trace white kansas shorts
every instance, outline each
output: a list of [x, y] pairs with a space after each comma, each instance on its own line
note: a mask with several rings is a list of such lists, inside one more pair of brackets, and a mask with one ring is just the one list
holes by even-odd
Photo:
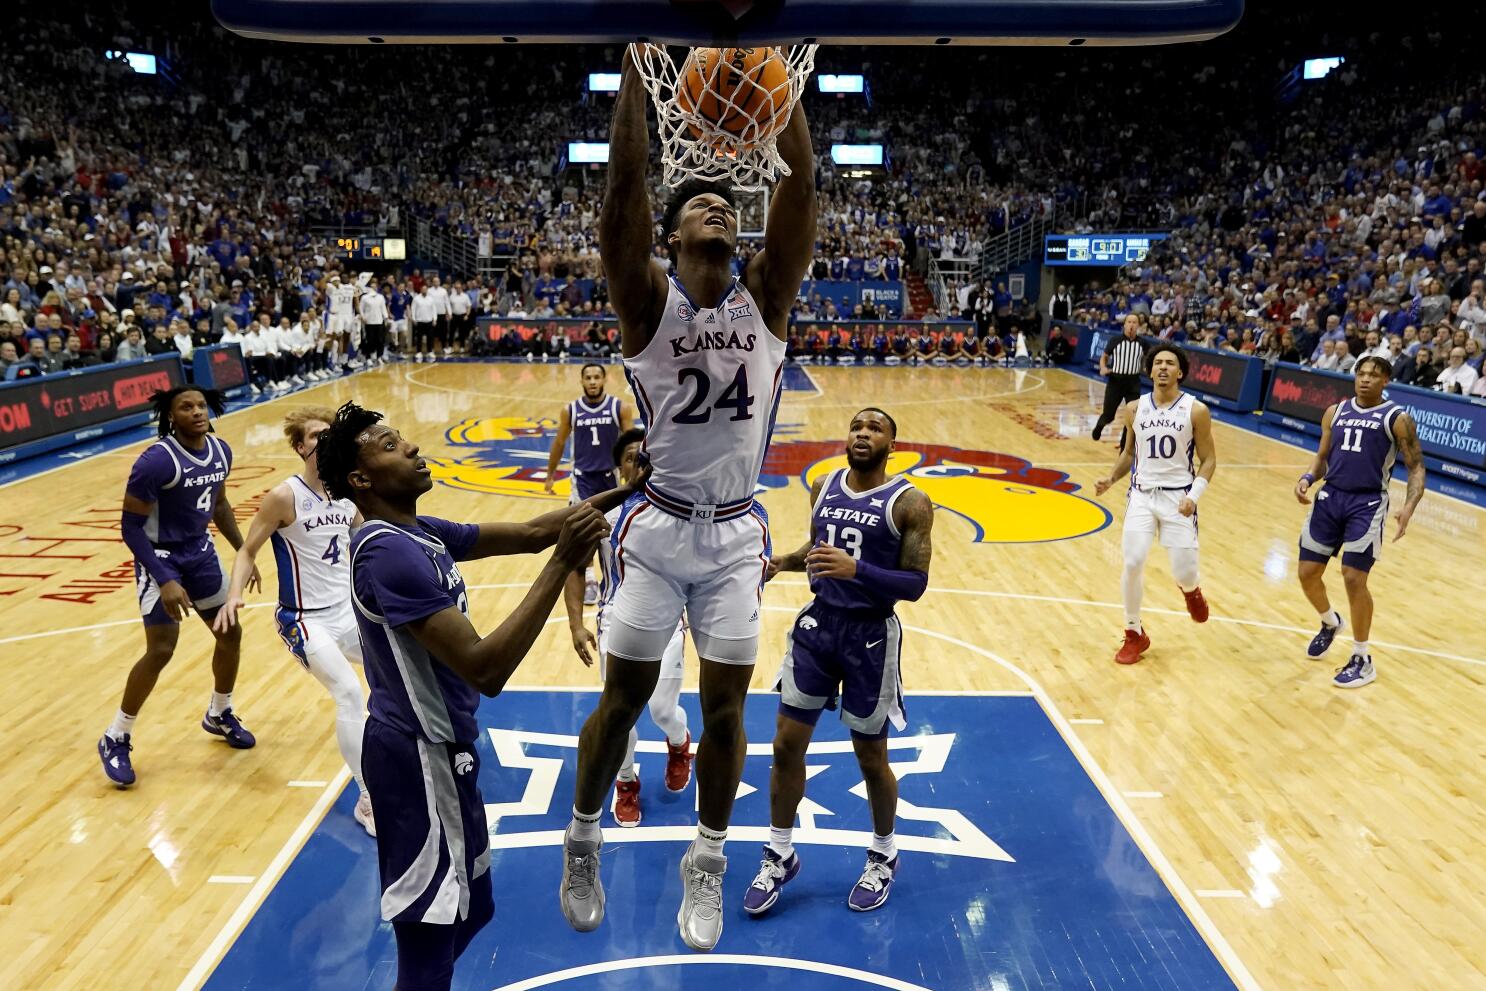
[[311, 666], [311, 655], [333, 649], [348, 659], [358, 663], [362, 663], [362, 649], [355, 612], [349, 601], [342, 604], [325, 608], [304, 610], [278, 605], [275, 609], [275, 618], [279, 633], [286, 646], [301, 664], [307, 668]]
[[1198, 544], [1198, 524], [1196, 511], [1191, 517], [1184, 516], [1177, 510], [1181, 501], [1188, 494], [1186, 489], [1131, 489], [1124, 522], [1124, 533], [1151, 533], [1156, 535], [1163, 546], [1169, 548], [1196, 548]]
[[332, 313], [327, 316], [327, 332], [331, 334], [349, 334], [356, 325], [356, 318], [354, 314], [340, 314]]
[[766, 511], [756, 502], [742, 515], [723, 521], [692, 521], [679, 518], [658, 507], [642, 492], [626, 501], [612, 533], [617, 586], [606, 611], [608, 649], [617, 656], [636, 661], [660, 661], [684, 614], [702, 659], [751, 666], [756, 658], [762, 590], [771, 548]]

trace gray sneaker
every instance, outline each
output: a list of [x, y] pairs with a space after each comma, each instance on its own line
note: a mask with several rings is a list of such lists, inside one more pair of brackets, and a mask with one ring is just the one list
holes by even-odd
[[605, 910], [605, 895], [599, 875], [599, 852], [603, 841], [578, 841], [571, 837], [571, 825], [564, 836], [564, 863], [559, 892], [562, 911], [569, 924], [577, 931], [586, 932], [596, 929], [603, 921]]
[[723, 927], [722, 897], [723, 879], [727, 862], [726, 857], [697, 853], [694, 844], [689, 847], [680, 864], [683, 898], [677, 919], [681, 937], [688, 947], [698, 952], [707, 952], [714, 948], [720, 938]]

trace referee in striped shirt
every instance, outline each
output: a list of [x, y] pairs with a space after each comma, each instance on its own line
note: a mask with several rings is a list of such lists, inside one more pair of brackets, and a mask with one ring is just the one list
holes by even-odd
[[1100, 373], [1107, 381], [1102, 412], [1092, 432], [1093, 440], [1099, 440], [1105, 426], [1114, 420], [1122, 403], [1137, 400], [1141, 393], [1141, 375], [1145, 360], [1145, 348], [1138, 336], [1141, 326], [1140, 316], [1130, 313], [1124, 320], [1122, 336], [1108, 344], [1100, 357]]

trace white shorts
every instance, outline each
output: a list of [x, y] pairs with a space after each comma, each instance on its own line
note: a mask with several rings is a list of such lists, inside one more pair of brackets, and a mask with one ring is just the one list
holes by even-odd
[[[658, 676], [659, 680], [680, 679], [684, 676], [684, 624], [679, 624], [665, 647], [661, 660], [661, 669]], [[599, 663], [599, 671], [601, 680], [606, 677], [605, 662], [608, 652], [608, 625], [601, 614], [598, 621]]]
[[394, 341], [405, 339], [409, 331], [409, 321], [405, 318], [398, 320], [392, 320], [390, 324], [390, 339]]
[[275, 608], [275, 618], [279, 633], [286, 646], [301, 664], [308, 668], [310, 654], [333, 648], [353, 662], [361, 663], [363, 658], [358, 626], [354, 610], [349, 601], [342, 604], [319, 609], [299, 610], [280, 605]]
[[1131, 489], [1124, 522], [1124, 533], [1155, 533], [1161, 544], [1168, 548], [1198, 548], [1197, 512], [1190, 517], [1184, 516], [1177, 510], [1181, 500], [1187, 496], [1186, 490], [1149, 490]]
[[743, 515], [725, 521], [693, 522], [673, 516], [654, 505], [644, 494], [636, 494], [625, 503], [613, 532], [617, 586], [607, 612], [611, 653], [638, 661], [660, 661], [684, 614], [701, 658], [749, 666], [755, 662], [763, 583], [771, 551], [766, 512], [756, 503]]
[[339, 335], [349, 333], [355, 325], [356, 321], [354, 314], [338, 314], [332, 313], [328, 315], [326, 327], [327, 333]]

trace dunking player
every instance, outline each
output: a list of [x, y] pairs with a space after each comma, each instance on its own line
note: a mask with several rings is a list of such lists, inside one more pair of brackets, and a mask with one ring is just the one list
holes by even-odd
[[[381, 415], [347, 402], [319, 437], [316, 466], [328, 496], [352, 501], [366, 521], [351, 538], [349, 590], [355, 606], [371, 694], [363, 741], [363, 768], [376, 815], [382, 918], [393, 924], [398, 954], [397, 987], [402, 991], [447, 991], [456, 959], [493, 913], [488, 829], [479, 788], [475, 713], [481, 694], [496, 696], [537, 638], [568, 573], [588, 559], [608, 529], [602, 514], [630, 493], [617, 490], [523, 523], [467, 525], [417, 514], [417, 502], [434, 484], [417, 447], [381, 421]], [[456, 562], [540, 550], [558, 544], [519, 606], [497, 630], [482, 639], [468, 620], [466, 587]]]
[[744, 910], [758, 916], [774, 905], [784, 885], [798, 874], [802, 862], [792, 846], [792, 826], [806, 786], [806, 751], [823, 708], [841, 703], [841, 719], [849, 728], [872, 812], [874, 833], [865, 869], [847, 898], [850, 909], [868, 912], [886, 903], [899, 865], [894, 837], [898, 786], [886, 752], [889, 724], [901, 731], [905, 726], [900, 674], [901, 626], [893, 611], [897, 600], [917, 601], [926, 589], [931, 555], [932, 502], [903, 476], [889, 478], [884, 471], [897, 431], [895, 420], [881, 409], [867, 408], [852, 417], [846, 449], [848, 466], [816, 480], [811, 490], [811, 533], [803, 547], [770, 560], [769, 577], [781, 571], [807, 571], [815, 598], [799, 613], [791, 630], [779, 680], [780, 698], [770, 785], [771, 829], [761, 868], [744, 896]]
[[711, 950], [722, 932], [723, 846], [746, 753], [742, 713], [756, 655], [762, 580], [770, 552], [766, 516], [753, 498], [778, 403], [787, 319], [814, 251], [817, 210], [809, 130], [802, 107], [796, 106], [776, 145], [791, 173], [775, 185], [762, 249], [749, 262], [740, 281], [732, 275], [738, 228], [737, 209], [728, 186], [688, 182], [674, 192], [664, 215], [663, 236], [676, 264], [673, 278], [652, 258], [653, 220], [648, 196], [646, 94], [632, 47], [627, 54], [612, 125], [607, 188], [599, 225], [601, 256], [621, 328], [622, 353], [648, 432], [644, 447], [655, 474], [643, 493], [627, 503], [613, 538], [619, 583], [608, 609], [607, 679], [601, 701], [582, 729], [573, 820], [566, 833], [560, 899], [566, 919], [579, 931], [593, 930], [604, 918], [604, 892], [598, 876], [601, 802], [623, 759], [627, 736], [654, 691], [666, 647], [685, 611], [701, 661], [700, 684], [704, 731], [696, 756], [699, 832], [680, 862], [683, 896], [677, 921], [684, 942], [694, 950]]
[[[686, 714], [679, 704], [684, 662], [684, 628], [679, 624], [664, 649], [658, 682], [648, 704], [651, 719], [667, 738], [666, 788], [673, 793], [683, 791], [690, 780], [692, 758]], [[586, 667], [591, 667], [598, 654], [601, 680], [606, 669], [604, 647], [607, 642], [606, 608], [617, 582], [613, 546], [605, 541], [597, 548], [604, 582], [597, 619], [598, 638], [583, 623], [584, 575], [576, 570], [569, 577], [563, 594], [575, 651]], [[625, 756], [619, 767], [610, 808], [616, 823], [622, 827], [637, 827], [641, 821], [639, 770], [634, 758], [639, 732], [631, 727]], [[640, 471], [639, 456], [645, 433], [641, 428], [629, 428], [622, 433], [613, 446], [613, 456], [622, 484], [631, 486]], [[619, 509], [605, 516], [612, 527], [618, 520]]]
[[[1354, 638], [1350, 660], [1334, 675], [1333, 684], [1343, 688], [1360, 688], [1376, 680], [1368, 645], [1373, 608], [1367, 577], [1383, 546], [1383, 531], [1389, 505], [1389, 484], [1396, 455], [1401, 452], [1409, 473], [1404, 506], [1395, 515], [1398, 525], [1394, 540], [1402, 538], [1425, 489], [1425, 469], [1415, 424], [1409, 412], [1382, 394], [1393, 374], [1389, 361], [1371, 355], [1360, 360], [1354, 368], [1355, 397], [1333, 405], [1323, 414], [1320, 445], [1310, 468], [1297, 482], [1294, 493], [1301, 504], [1312, 504], [1307, 494], [1319, 476], [1325, 483], [1303, 525], [1299, 542], [1298, 578], [1307, 597], [1320, 616], [1321, 627], [1306, 651], [1311, 660], [1325, 656], [1345, 620], [1331, 607], [1324, 583], [1324, 570], [1330, 557], [1340, 555]], [[1333, 438], [1340, 435], [1340, 444], [1333, 447]]]
[[213, 622], [213, 632], [224, 633], [234, 628], [257, 553], [267, 541], [272, 544], [278, 571], [279, 596], [275, 616], [278, 632], [292, 656], [327, 689], [335, 705], [335, 731], [338, 747], [360, 790], [353, 817], [375, 837], [371, 803], [362, 777], [361, 754], [365, 707], [360, 682], [350, 662], [362, 663], [362, 649], [354, 612], [348, 597], [350, 531], [362, 521], [349, 500], [328, 498], [318, 475], [316, 451], [319, 439], [335, 416], [329, 408], [307, 407], [290, 412], [282, 424], [291, 448], [304, 460], [304, 471], [277, 485], [264, 497], [233, 567], [228, 597]]
[[[1120, 664], [1135, 664], [1151, 644], [1140, 620], [1145, 565], [1155, 537], [1166, 547], [1173, 574], [1185, 597], [1188, 613], [1196, 623], [1206, 622], [1210, 611], [1199, 585], [1197, 504], [1213, 477], [1217, 463], [1211, 428], [1211, 416], [1207, 406], [1179, 388], [1189, 370], [1189, 360], [1182, 348], [1163, 342], [1146, 354], [1146, 366], [1153, 383], [1153, 391], [1120, 408], [1117, 421], [1122, 427], [1122, 445], [1111, 475], [1096, 482], [1096, 494], [1102, 494], [1129, 471], [1131, 477], [1123, 535], [1124, 563], [1121, 582], [1125, 611], [1124, 642], [1114, 658]], [[1194, 452], [1201, 466], [1194, 466]]]
[[[212, 522], [236, 549], [244, 543], [224, 489], [233, 462], [230, 447], [211, 433], [211, 415], [220, 415], [224, 404], [218, 392], [186, 386], [153, 394], [159, 438], [136, 459], [126, 486], [121, 519], [122, 539], [134, 555], [136, 583], [146, 638], [146, 651], [130, 670], [121, 706], [97, 746], [105, 775], [116, 785], [127, 788], [137, 780], [130, 757], [133, 724], [177, 646], [180, 622], [193, 610], [209, 625], [226, 598], [228, 585], [207, 527]], [[257, 742], [232, 711], [231, 700], [239, 665], [240, 631], [234, 628], [217, 633], [212, 663], [215, 689], [201, 727], [236, 749], [250, 749]], [[256, 568], [246, 579], [252, 589], [262, 584]]]
[[[570, 435], [573, 439], [573, 455], [570, 492], [570, 502], [579, 501], [616, 486], [614, 453], [619, 434], [633, 427], [635, 413], [619, 397], [606, 394], [607, 374], [603, 366], [589, 362], [579, 371], [583, 395], [565, 405], [550, 448], [544, 490], [552, 494], [558, 464]], [[591, 576], [587, 576], [584, 604], [593, 604], [597, 593]]]

